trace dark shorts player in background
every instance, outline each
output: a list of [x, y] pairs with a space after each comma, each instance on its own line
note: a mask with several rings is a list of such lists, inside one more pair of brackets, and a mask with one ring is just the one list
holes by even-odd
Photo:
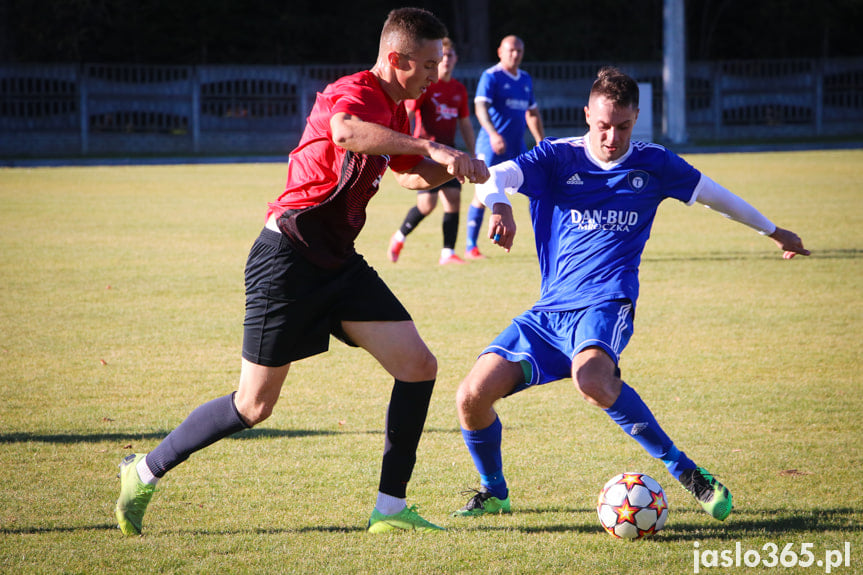
[[[413, 114], [415, 121], [414, 135], [454, 147], [456, 139], [456, 129], [460, 131], [468, 152], [473, 158], [475, 142], [474, 133], [470, 118], [468, 94], [464, 85], [452, 76], [457, 60], [456, 47], [448, 37], [443, 42], [443, 57], [438, 68], [439, 81], [430, 86], [419, 99], [405, 102], [409, 117]], [[443, 245], [439, 260], [440, 265], [465, 263], [462, 259], [454, 253], [458, 232], [461, 190], [461, 183], [453, 178], [437, 188], [418, 191], [416, 205], [408, 211], [399, 229], [393, 234], [388, 247], [388, 258], [396, 263], [407, 237], [436, 206], [439, 195], [442, 200], [444, 209], [442, 226], [443, 236]]]
[[512, 245], [515, 224], [506, 191], [528, 196], [542, 280], [540, 297], [533, 307], [519, 316], [483, 351], [457, 391], [457, 408], [464, 440], [480, 475], [481, 488], [456, 515], [469, 516], [510, 511], [510, 500], [501, 457], [502, 425], [493, 406], [498, 400], [532, 386], [571, 377], [585, 400], [600, 408], [651, 455], [663, 461], [667, 468], [715, 519], [724, 520], [732, 510], [732, 493], [675, 446], [636, 391], [620, 379], [618, 361], [633, 332], [634, 312], [639, 290], [638, 268], [659, 203], [670, 197], [687, 204], [699, 202], [772, 238], [788, 259], [798, 254], [809, 255], [798, 236], [773, 224], [757, 210], [660, 145], [630, 140], [638, 114], [638, 86], [632, 78], [613, 68], [603, 68], [593, 84], [585, 111], [589, 132], [583, 137], [542, 141], [529, 152], [491, 168], [488, 183], [476, 186], [476, 196], [493, 209], [488, 236], [508, 251]]
[[378, 497], [367, 528], [372, 532], [399, 530], [441, 530], [406, 505], [406, 486], [411, 476], [437, 372], [436, 359], [421, 339], [407, 311], [353, 246], [363, 225], [367, 206], [389, 166], [401, 185], [410, 189], [431, 188], [451, 179], [483, 181], [489, 176], [485, 164], [451, 147], [411, 136], [403, 101], [416, 98], [436, 80], [446, 28], [432, 13], [420, 9], [406, 8], [391, 11], [381, 32], [377, 62], [372, 69], [339, 79], [319, 94], [298, 147], [290, 155], [286, 191], [269, 206], [265, 227], [251, 249], [246, 269], [246, 313], [240, 379], [237, 391], [199, 406], [150, 453], [128, 455], [121, 464], [121, 493], [114, 511], [123, 534], [138, 534], [157, 479], [199, 450], [223, 438], [264, 421], [272, 412], [292, 362], [327, 350], [330, 333], [348, 344], [365, 348], [395, 379], [388, 410]]

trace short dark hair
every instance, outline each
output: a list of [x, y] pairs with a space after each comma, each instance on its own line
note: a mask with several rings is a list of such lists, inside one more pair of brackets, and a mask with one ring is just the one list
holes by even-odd
[[406, 51], [410, 51], [419, 43], [426, 40], [439, 40], [448, 36], [448, 31], [445, 25], [430, 11], [419, 8], [407, 7], [391, 10], [385, 22], [381, 34], [382, 42], [386, 41], [389, 45], [398, 46]]
[[590, 97], [598, 96], [602, 96], [608, 99], [616, 106], [638, 108], [639, 104], [639, 90], [637, 82], [632, 78], [617, 68], [612, 66], [607, 66], [600, 69], [590, 91]]

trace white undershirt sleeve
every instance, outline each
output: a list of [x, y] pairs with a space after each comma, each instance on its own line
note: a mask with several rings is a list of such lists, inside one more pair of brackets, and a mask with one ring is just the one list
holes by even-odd
[[754, 229], [763, 235], [770, 235], [776, 230], [776, 226], [756, 209], [747, 202], [714, 181], [702, 173], [701, 179], [696, 187], [691, 202], [696, 201], [728, 218], [748, 226]]
[[524, 175], [516, 163], [512, 161], [506, 161], [489, 168], [490, 176], [486, 183], [475, 185], [475, 196], [484, 204], [491, 209], [496, 202], [511, 205], [507, 194], [513, 195], [524, 182]]

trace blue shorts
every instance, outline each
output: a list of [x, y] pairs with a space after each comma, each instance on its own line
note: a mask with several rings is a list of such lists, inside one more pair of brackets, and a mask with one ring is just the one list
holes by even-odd
[[605, 351], [617, 365], [620, 354], [628, 343], [633, 333], [634, 311], [632, 303], [628, 300], [615, 300], [572, 311], [558, 312], [529, 310], [516, 317], [512, 322], [483, 352], [497, 354], [512, 362], [528, 362], [533, 370], [530, 380], [516, 386], [512, 394], [533, 385], [539, 385], [571, 377], [573, 360], [579, 352], [589, 347], [597, 347]]

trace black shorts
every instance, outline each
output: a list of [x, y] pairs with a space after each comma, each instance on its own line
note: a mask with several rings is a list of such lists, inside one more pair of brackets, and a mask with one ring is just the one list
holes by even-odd
[[457, 189], [461, 192], [462, 184], [456, 178], [452, 178], [454, 179], [449, 180], [437, 187], [430, 189], [417, 191], [418, 194], [425, 193], [435, 193], [441, 191], [445, 188], [453, 188]]
[[317, 267], [299, 255], [281, 233], [264, 228], [250, 250], [245, 272], [246, 310], [244, 325], [243, 357], [254, 364], [276, 367], [326, 351], [331, 334], [349, 345], [355, 346], [341, 328], [341, 321], [409, 321], [412, 317], [375, 271], [358, 253], [339, 269], [333, 270]]

